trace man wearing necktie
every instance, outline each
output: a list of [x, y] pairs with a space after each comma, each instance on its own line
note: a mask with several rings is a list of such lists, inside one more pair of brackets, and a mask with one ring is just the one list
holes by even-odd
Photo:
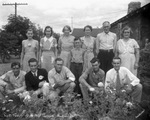
[[116, 89], [117, 93], [118, 92], [123, 89], [125, 90], [127, 94], [128, 94], [132, 97], [133, 101], [139, 102], [141, 101], [142, 89], [142, 85], [140, 84], [140, 80], [126, 68], [124, 67], [120, 67], [121, 63], [121, 59], [118, 57], [114, 57], [112, 61], [113, 68], [109, 70], [106, 74], [105, 87], [105, 91], [108, 92], [108, 89]]
[[28, 91], [33, 91], [33, 94], [39, 96], [41, 94], [43, 95], [43, 99], [45, 96], [46, 98], [47, 92], [49, 92], [49, 87], [48, 78], [48, 74], [46, 70], [44, 69], [38, 68], [38, 62], [35, 58], [31, 58], [28, 62], [29, 63], [30, 71], [25, 75], [25, 79], [26, 89]]

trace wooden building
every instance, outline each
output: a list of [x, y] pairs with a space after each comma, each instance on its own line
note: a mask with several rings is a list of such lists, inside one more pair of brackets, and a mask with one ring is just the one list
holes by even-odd
[[149, 39], [150, 42], [150, 3], [148, 3], [148, 4], [133, 11], [129, 13], [125, 16], [111, 24], [111, 31], [117, 33], [118, 39], [121, 38], [121, 30], [124, 26], [128, 25], [127, 26], [131, 27], [133, 33], [132, 33], [131, 37], [135, 39], [139, 44], [142, 49], [145, 45], [145, 39]]

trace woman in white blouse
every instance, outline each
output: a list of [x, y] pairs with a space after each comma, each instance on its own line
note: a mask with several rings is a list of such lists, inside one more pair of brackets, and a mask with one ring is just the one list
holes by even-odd
[[95, 38], [91, 36], [92, 31], [92, 29], [93, 31], [92, 26], [88, 25], [84, 27], [84, 32], [86, 34], [82, 37], [81, 38], [82, 43], [84, 44], [81, 46], [85, 49], [84, 60], [83, 71], [87, 70], [86, 69], [91, 67], [91, 62], [90, 62], [92, 59], [96, 54], [95, 55], [96, 51], [95, 53], [96, 49], [96, 43]]
[[45, 37], [41, 39], [40, 44], [40, 57], [39, 61], [40, 61], [41, 68], [45, 68], [48, 72], [49, 71], [53, 68], [53, 64], [55, 57], [56, 59], [57, 53], [57, 40], [51, 35], [53, 35], [53, 31], [51, 27], [50, 26], [46, 26], [44, 32]]
[[139, 59], [139, 46], [135, 39], [130, 38], [131, 30], [131, 28], [127, 26], [125, 26], [122, 31], [122, 34], [123, 38], [118, 40], [117, 45], [117, 53], [118, 55], [121, 59], [121, 66], [123, 66], [127, 68], [136, 76], [137, 76], [137, 71]]

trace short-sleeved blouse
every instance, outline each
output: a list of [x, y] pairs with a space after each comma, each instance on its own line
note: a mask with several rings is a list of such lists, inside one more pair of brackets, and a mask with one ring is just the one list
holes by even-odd
[[49, 38], [45, 37], [41, 39], [40, 46], [44, 52], [44, 50], [52, 50], [57, 47], [57, 40], [55, 38], [51, 37]]
[[127, 42], [122, 39], [120, 39], [120, 41], [119, 39], [117, 43], [119, 54], [124, 54], [128, 52], [132, 54], [136, 53], [135, 52], [135, 48], [139, 48], [139, 46], [137, 42], [133, 39], [129, 39]]

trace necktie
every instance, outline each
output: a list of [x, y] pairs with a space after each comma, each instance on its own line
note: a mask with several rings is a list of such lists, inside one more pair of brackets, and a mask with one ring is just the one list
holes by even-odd
[[118, 70], [117, 72], [116, 85], [116, 91], [119, 91], [121, 87], [120, 79], [119, 72]]
[[33, 73], [33, 76], [36, 77], [36, 73]]

